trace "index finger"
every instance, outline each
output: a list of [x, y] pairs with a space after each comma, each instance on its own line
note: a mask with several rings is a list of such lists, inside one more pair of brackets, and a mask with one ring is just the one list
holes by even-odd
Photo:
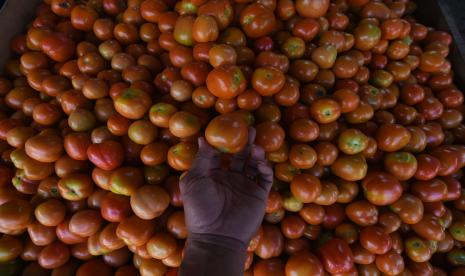
[[192, 174], [198, 177], [207, 176], [210, 171], [214, 169], [219, 169], [221, 166], [221, 155], [218, 151], [211, 147], [203, 137], [199, 137], [198, 142], [199, 148], [196, 156], [188, 173], [188, 174]]
[[252, 145], [251, 156], [248, 165], [248, 170], [254, 170], [257, 176], [258, 184], [268, 193], [272, 186], [273, 182], [273, 170], [271, 166], [267, 161], [265, 157], [265, 153], [263, 149], [257, 145]]

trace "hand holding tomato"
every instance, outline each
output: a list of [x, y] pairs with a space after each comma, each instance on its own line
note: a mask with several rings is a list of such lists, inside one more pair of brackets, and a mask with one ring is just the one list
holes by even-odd
[[[237, 275], [240, 275], [246, 256], [246, 248], [249, 242], [259, 227], [264, 216], [268, 193], [273, 181], [273, 173], [271, 167], [267, 165], [263, 149], [253, 144], [255, 137], [255, 130], [250, 128], [248, 143], [244, 150], [231, 157], [230, 161], [229, 170], [222, 169], [221, 154], [210, 146], [203, 138], [199, 138], [199, 149], [190, 171], [180, 180], [180, 188], [183, 199], [187, 227], [189, 232], [184, 259], [180, 272], [182, 276], [189, 271], [207, 270], [214, 273], [218, 269], [224, 270], [226, 265], [232, 271], [238, 270]], [[204, 263], [208, 263], [208, 267], [198, 267]]]

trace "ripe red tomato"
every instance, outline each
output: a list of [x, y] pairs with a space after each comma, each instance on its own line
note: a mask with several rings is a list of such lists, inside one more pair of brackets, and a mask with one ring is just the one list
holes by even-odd
[[241, 118], [234, 114], [224, 114], [214, 118], [208, 125], [205, 131], [205, 136], [208, 143], [212, 145], [220, 151], [227, 153], [236, 153], [240, 151], [244, 148], [247, 143], [248, 139], [248, 130], [246, 122]]
[[394, 202], [400, 198], [402, 194], [403, 190], [401, 185], [398, 180], [391, 175], [387, 173], [381, 172], [373, 172], [368, 174], [362, 182], [362, 189], [363, 187], [365, 197], [373, 204], [378, 205], [388, 205]]
[[318, 248], [320, 258], [326, 271], [330, 273], [344, 273], [350, 271], [354, 265], [354, 261], [351, 249], [350, 248], [346, 241], [338, 238], [331, 238]]
[[91, 144], [87, 149], [87, 155], [90, 161], [96, 166], [104, 170], [112, 170], [118, 167], [123, 163], [124, 159], [124, 152], [123, 148], [120, 143], [110, 140], [106, 140], [99, 144]]

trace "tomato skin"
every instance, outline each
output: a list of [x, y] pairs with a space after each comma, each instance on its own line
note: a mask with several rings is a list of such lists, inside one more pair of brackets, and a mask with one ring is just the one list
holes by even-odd
[[384, 151], [391, 152], [397, 151], [405, 146], [409, 142], [411, 138], [411, 134], [407, 129], [402, 126], [395, 124], [384, 124], [377, 130], [376, 135], [376, 139], [378, 143], [378, 148]]
[[236, 153], [243, 149], [246, 144], [248, 140], [248, 131], [246, 123], [239, 116], [232, 114], [224, 114], [214, 118], [208, 125], [205, 131], [205, 136], [208, 143], [212, 145], [216, 148], [222, 152], [231, 153]]
[[402, 256], [392, 251], [382, 255], [378, 255], [375, 262], [378, 269], [384, 273], [388, 274], [389, 275], [396, 275], [404, 271], [405, 265]]
[[163, 189], [157, 186], [151, 185], [145, 185], [136, 190], [131, 196], [130, 204], [132, 209], [137, 216], [143, 219], [153, 219], [161, 215], [165, 211], [169, 204], [170, 200], [168, 193]]
[[388, 252], [392, 247], [392, 243], [391, 239], [387, 233], [381, 227], [375, 226], [370, 226], [363, 228], [360, 232], [360, 242], [363, 247], [371, 252], [375, 254], [384, 254]]
[[366, 176], [367, 172], [367, 164], [365, 159], [362, 155], [358, 154], [359, 155], [342, 155], [337, 158], [335, 162], [331, 165], [331, 169], [334, 174], [343, 179], [347, 181], [357, 181], [362, 179]]
[[279, 70], [275, 68], [271, 67], [265, 67], [261, 68], [257, 68], [253, 73], [251, 82], [253, 87], [260, 95], [265, 96], [271, 96], [277, 93], [284, 87], [285, 81], [285, 77], [283, 73]]
[[234, 65], [224, 65], [213, 69], [208, 75], [206, 81], [207, 87], [210, 92], [215, 96], [222, 99], [231, 99], [242, 93], [246, 88], [246, 80], [240, 68]]
[[446, 183], [439, 179], [430, 179], [432, 180], [414, 182], [411, 186], [411, 192], [424, 202], [437, 202], [443, 200], [447, 195], [447, 187]]
[[314, 201], [321, 193], [321, 185], [319, 179], [309, 174], [297, 174], [291, 182], [290, 187], [292, 193], [296, 198], [304, 203], [310, 203]]
[[417, 197], [413, 195], [405, 193], [396, 201], [390, 205], [390, 209], [399, 216], [402, 221], [407, 224], [414, 224], [419, 222], [423, 217], [424, 209], [423, 202]]
[[265, 36], [271, 32], [272, 32], [276, 25], [275, 18], [273, 11], [263, 5], [259, 3], [255, 3], [247, 6], [241, 11], [239, 21], [244, 31], [248, 37], [255, 38]]
[[345, 209], [345, 212], [349, 219], [355, 223], [361, 226], [368, 226], [376, 224], [378, 221], [378, 210], [376, 206], [365, 200], [361, 200], [359, 201], [355, 201], [348, 204]]
[[284, 244], [284, 239], [279, 228], [273, 225], [266, 224], [262, 225], [263, 229], [263, 233], [262, 237], [259, 242], [256, 250], [255, 251], [256, 255], [263, 259], [268, 259], [279, 256], [283, 250]]
[[324, 275], [323, 267], [321, 263], [316, 256], [312, 254], [307, 251], [302, 251], [304, 252], [299, 252], [294, 254], [288, 259], [286, 263], [285, 270], [286, 275], [311, 275], [320, 276]]
[[440, 224], [440, 222], [439, 218], [431, 214], [424, 214], [423, 218], [417, 223], [412, 225], [412, 229], [421, 237], [427, 240], [440, 241], [444, 239], [445, 237], [444, 227]]
[[387, 205], [391, 204], [397, 200], [402, 195], [403, 189], [401, 185], [398, 180], [391, 175], [387, 173], [381, 172], [373, 172], [368, 174], [362, 182], [362, 187], [364, 191], [365, 196], [372, 204], [379, 205]]
[[346, 241], [338, 238], [332, 238], [318, 248], [319, 256], [326, 271], [330, 273], [344, 273], [350, 271], [354, 265], [354, 261], [353, 257], [352, 252]]
[[417, 171], [418, 164], [416, 158], [411, 154], [407, 152], [396, 152], [394, 153], [390, 153], [385, 156], [384, 161], [384, 165], [387, 171], [392, 174], [398, 179], [402, 181], [407, 180], [414, 176]]
[[45, 37], [42, 41], [41, 47], [43, 52], [47, 54], [47, 56], [57, 62], [64, 62], [70, 60], [74, 54], [75, 44], [69, 37], [63, 34], [57, 33], [59, 34], [51, 34]]
[[255, 143], [259, 145], [267, 152], [275, 151], [280, 149], [280, 148], [284, 142], [285, 134], [283, 128], [279, 124], [272, 122], [265, 122], [256, 126], [256, 136]]
[[123, 163], [124, 159], [124, 152], [123, 148], [120, 143], [110, 140], [106, 140], [99, 144], [94, 144], [90, 145], [87, 149], [87, 155], [89, 160], [95, 165], [100, 168], [104, 170], [112, 170], [118, 167]]
[[426, 154], [422, 154], [417, 157], [418, 165], [418, 167], [416, 172], [414, 176], [416, 179], [426, 181], [424, 180], [429, 180], [435, 177], [439, 171], [440, 167], [440, 161], [436, 158], [431, 155]]
[[130, 199], [126, 196], [116, 194], [112, 193], [107, 193], [102, 200], [100, 209], [101, 215], [105, 220], [112, 222], [119, 222], [130, 215], [131, 213]]
[[296, 9], [299, 14], [304, 17], [311, 18], [317, 18], [323, 16], [327, 11], [330, 5], [330, 1], [328, 0], [319, 0], [315, 1], [303, 0], [298, 0], [300, 1], [296, 1]]
[[143, 90], [135, 88], [128, 88], [114, 98], [114, 106], [117, 112], [127, 118], [132, 119], [138, 119], [142, 118], [149, 109], [151, 105], [151, 99], [147, 92]]
[[360, 131], [355, 129], [348, 129], [346, 130], [345, 130], [339, 135], [338, 140], [338, 145], [340, 150], [347, 154], [355, 154], [359, 153], [363, 151], [367, 148], [368, 144], [368, 137]]
[[44, 248], [39, 255], [38, 261], [41, 266], [47, 269], [53, 269], [59, 267], [63, 265], [68, 261], [70, 257], [70, 253], [67, 245], [58, 241], [57, 241], [49, 245]]
[[60, 196], [67, 200], [75, 201], [84, 199], [91, 195], [94, 189], [93, 183], [91, 179], [88, 175], [80, 173], [75, 173], [62, 178], [59, 180], [57, 185]]

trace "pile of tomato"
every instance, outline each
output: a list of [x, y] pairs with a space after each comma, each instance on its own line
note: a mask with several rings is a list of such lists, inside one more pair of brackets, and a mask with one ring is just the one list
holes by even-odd
[[453, 83], [454, 74], [447, 58], [452, 40], [450, 34], [418, 24], [414, 17], [415, 3], [409, 0], [88, 0], [43, 0], [27, 30], [11, 41], [12, 58], [6, 63], [0, 86], [0, 275], [177, 275], [187, 234], [178, 178], [189, 169], [197, 151], [197, 137], [205, 135], [209, 143], [227, 155], [243, 150], [249, 126], [257, 129], [256, 143], [266, 150], [266, 158], [274, 168], [275, 182], [270, 192], [263, 224], [249, 246], [244, 275], [264, 276], [343, 275], [465, 275], [465, 196], [461, 186], [465, 156], [464, 94]]

